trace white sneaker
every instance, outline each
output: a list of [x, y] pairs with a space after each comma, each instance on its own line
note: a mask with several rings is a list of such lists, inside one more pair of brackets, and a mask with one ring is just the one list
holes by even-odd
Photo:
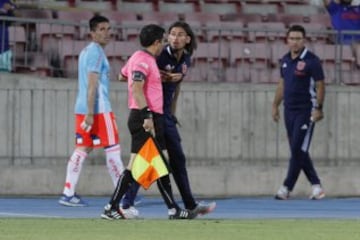
[[325, 193], [323, 189], [320, 184], [314, 184], [316, 185], [312, 185], [312, 193], [309, 198], [313, 200], [319, 200], [325, 197]]
[[275, 196], [275, 199], [280, 200], [285, 200], [289, 199], [290, 192], [289, 191], [287, 187], [285, 186], [281, 186]]
[[120, 208], [121, 211], [126, 219], [135, 219], [139, 218], [139, 212], [134, 206], [130, 206], [130, 207], [126, 209]]

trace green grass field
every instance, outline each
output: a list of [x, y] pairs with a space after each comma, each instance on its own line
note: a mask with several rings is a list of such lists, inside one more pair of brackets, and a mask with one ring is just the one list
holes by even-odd
[[273, 240], [353, 240], [360, 239], [360, 220], [311, 220], [307, 219], [297, 220], [202, 220], [200, 219], [191, 221], [185, 220], [172, 221], [166, 220], [131, 220], [109, 221], [98, 219], [55, 219], [33, 218], [0, 218], [0, 240], [7, 240], [101, 240], [105, 239], [112, 240], [209, 240], [235, 240], [239, 239], [250, 240], [262, 240], [266, 239]]

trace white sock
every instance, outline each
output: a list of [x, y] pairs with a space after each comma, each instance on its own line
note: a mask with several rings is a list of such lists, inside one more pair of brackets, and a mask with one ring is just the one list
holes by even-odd
[[124, 166], [121, 158], [121, 154], [120, 145], [116, 145], [105, 149], [106, 157], [106, 164], [110, 175], [114, 185], [116, 187], [118, 180], [121, 174], [124, 170]]
[[67, 172], [65, 184], [63, 192], [66, 196], [73, 196], [75, 192], [75, 190], [81, 171], [83, 163], [87, 156], [87, 153], [79, 150], [75, 150], [69, 160], [67, 166]]

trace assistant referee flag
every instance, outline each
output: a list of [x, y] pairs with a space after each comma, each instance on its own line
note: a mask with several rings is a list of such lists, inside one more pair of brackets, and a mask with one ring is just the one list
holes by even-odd
[[145, 143], [135, 157], [131, 171], [133, 177], [144, 189], [148, 189], [154, 181], [161, 177], [170, 174], [163, 158], [152, 137], [149, 137]]

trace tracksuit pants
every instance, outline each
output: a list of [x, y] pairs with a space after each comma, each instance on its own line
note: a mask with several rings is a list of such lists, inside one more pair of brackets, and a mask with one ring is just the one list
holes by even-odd
[[289, 161], [288, 172], [283, 184], [287, 187], [289, 191], [292, 191], [300, 174], [302, 169], [311, 185], [320, 184], [320, 180], [315, 169], [312, 161], [308, 152], [310, 145], [315, 124], [310, 120], [311, 114], [311, 109], [300, 109], [292, 110], [285, 108], [284, 112], [285, 124], [287, 132], [291, 155]]

